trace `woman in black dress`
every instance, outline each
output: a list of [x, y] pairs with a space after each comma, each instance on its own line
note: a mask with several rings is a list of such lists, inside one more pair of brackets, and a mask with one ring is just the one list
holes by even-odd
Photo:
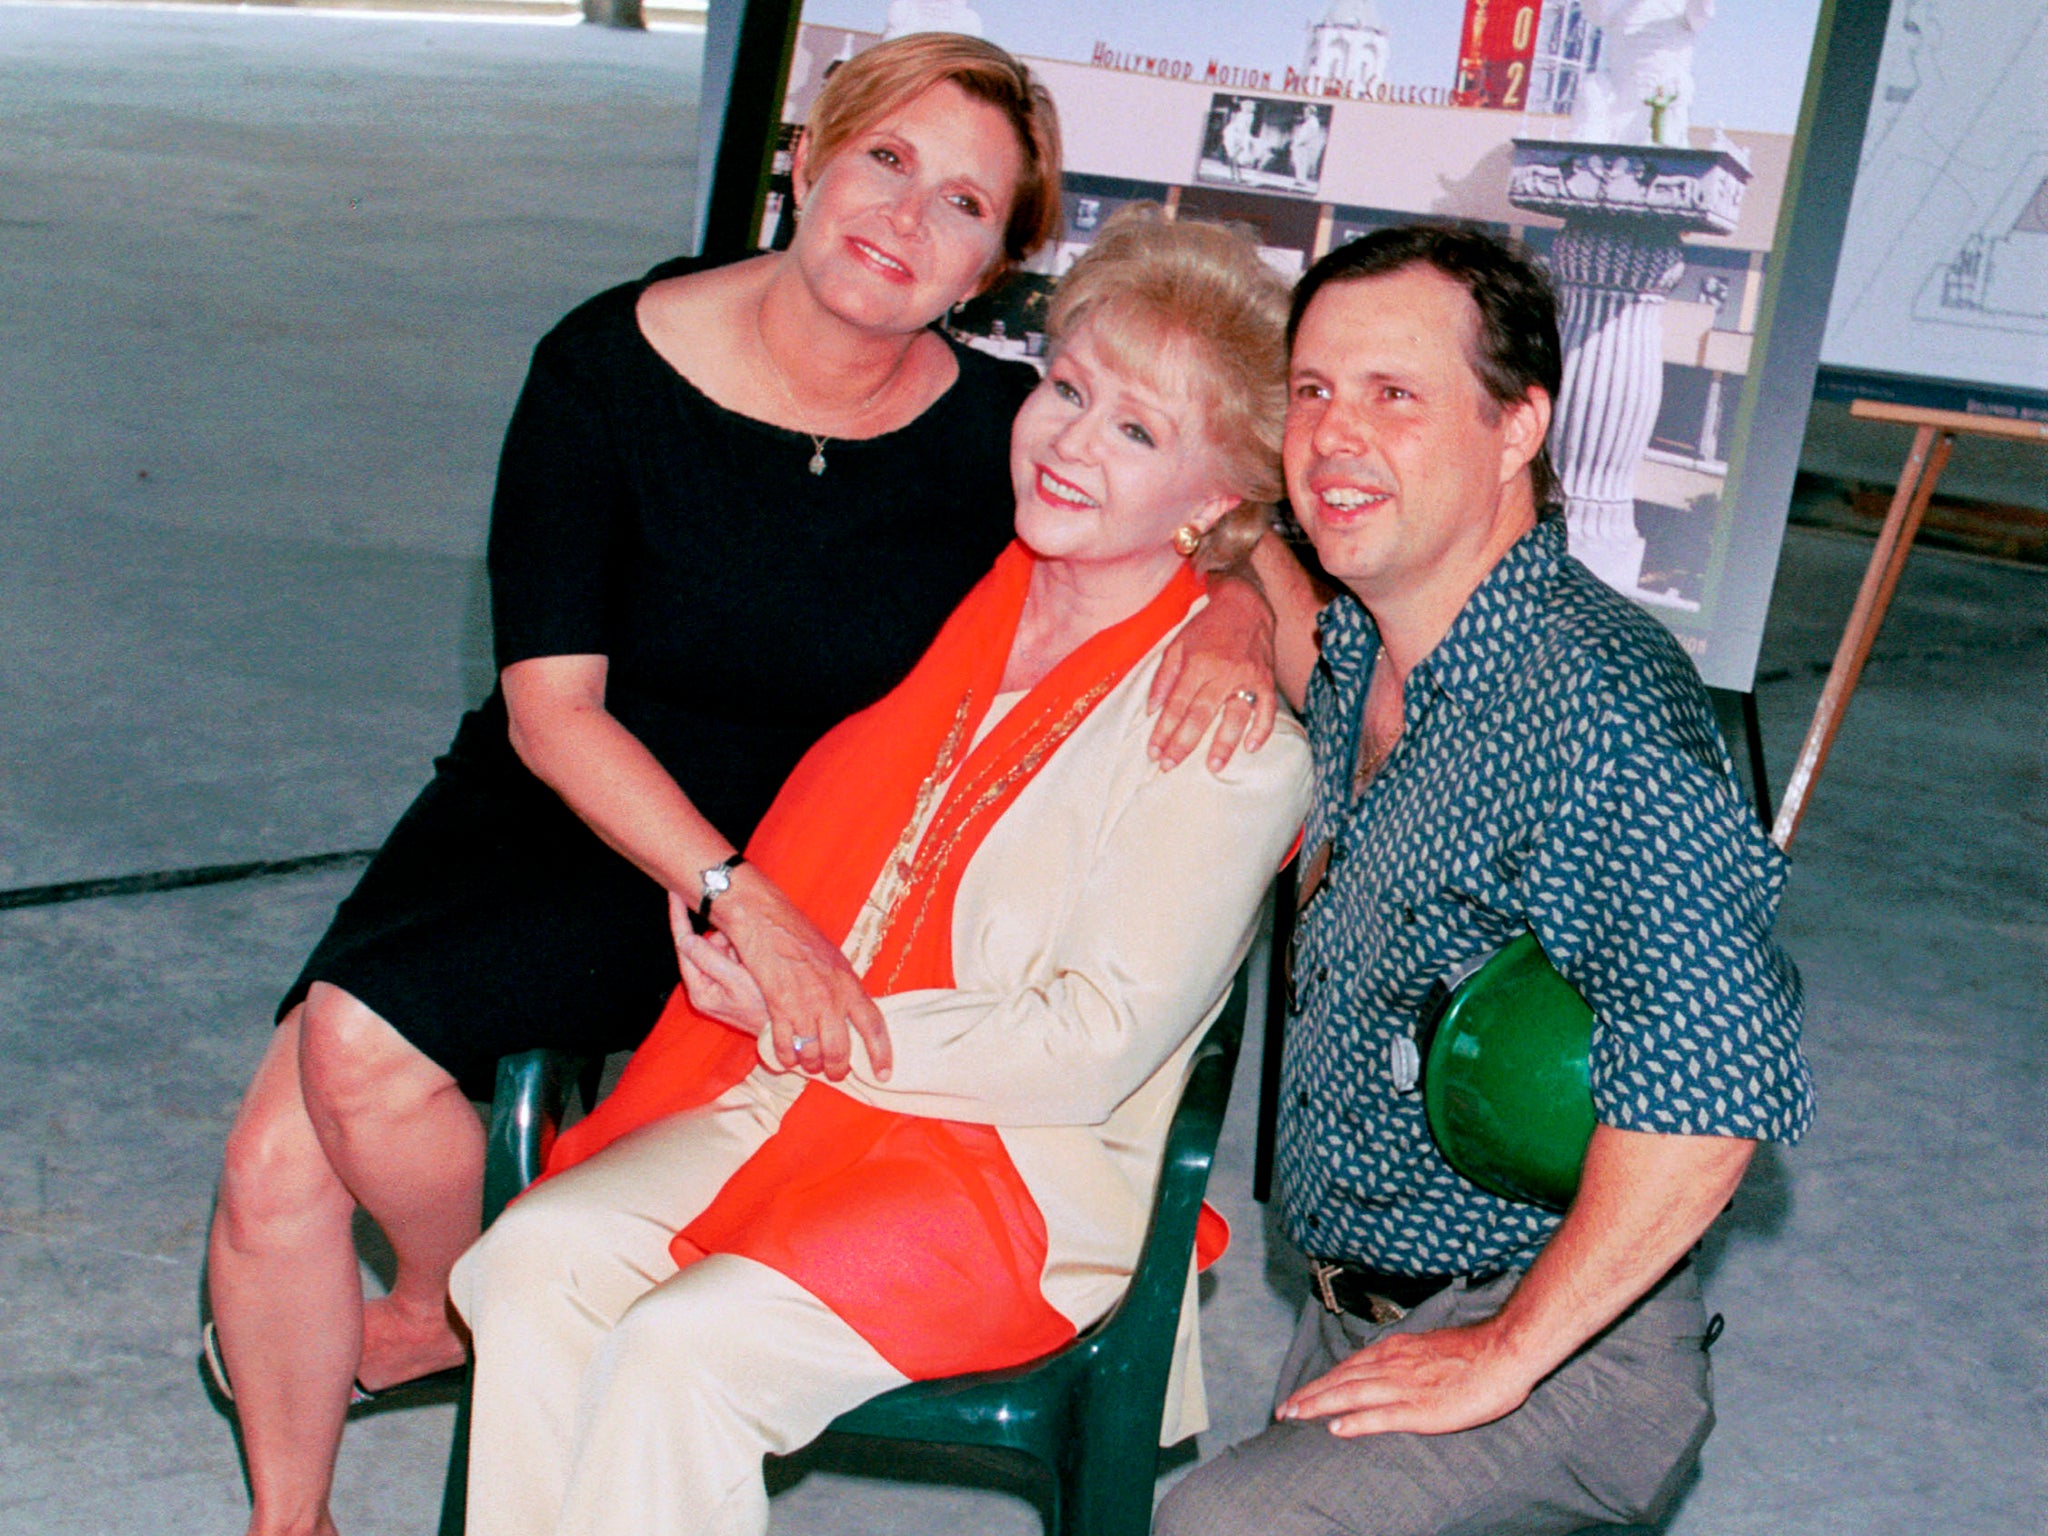
[[[725, 933], [767, 996], [782, 1064], [842, 1077], [852, 1031], [884, 1063], [887, 1031], [838, 949], [737, 853], [788, 771], [818, 735], [898, 682], [1009, 537], [1008, 424], [1036, 375], [951, 344], [932, 323], [1040, 246], [1058, 226], [1058, 136], [1050, 98], [1008, 54], [966, 38], [927, 34], [877, 46], [841, 67], [816, 105], [794, 168], [803, 215], [790, 250], [719, 268], [673, 263], [579, 307], [538, 346], [502, 457], [489, 552], [500, 688], [470, 717], [280, 1006], [280, 1026], [231, 1132], [208, 1254], [216, 1366], [233, 1385], [254, 1492], [250, 1533], [332, 1530], [326, 1499], [351, 1390], [376, 1391], [459, 1363], [463, 1350], [446, 1317], [446, 1274], [477, 1233], [483, 1138], [469, 1098], [488, 1096], [498, 1055], [548, 1044], [591, 1055], [637, 1044], [678, 981], [670, 921], [692, 917]], [[1156, 737], [1164, 758], [1182, 755], [1220, 704], [1224, 742], [1256, 746], [1271, 725], [1270, 618], [1254, 590], [1234, 588], [1210, 608]], [[350, 1231], [358, 1204], [384, 1228], [399, 1262], [391, 1294], [365, 1306]]]

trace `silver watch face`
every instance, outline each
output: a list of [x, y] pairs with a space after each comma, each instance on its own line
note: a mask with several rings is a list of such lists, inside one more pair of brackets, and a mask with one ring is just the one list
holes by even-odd
[[722, 864], [704, 870], [701, 876], [703, 896], [707, 900], [723, 894], [729, 889], [731, 882], [731, 871]]

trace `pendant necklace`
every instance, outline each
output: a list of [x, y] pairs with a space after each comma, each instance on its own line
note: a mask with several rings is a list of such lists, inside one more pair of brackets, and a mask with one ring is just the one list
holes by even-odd
[[[754, 314], [755, 330], [760, 347], [795, 417], [800, 419], [804, 414], [788, 377], [769, 345], [761, 326], [761, 307], [757, 304]], [[901, 371], [908, 352], [908, 347], [878, 387], [856, 406], [851, 414], [854, 419], [864, 416], [894, 383]], [[813, 442], [814, 452], [806, 467], [813, 476], [823, 476], [827, 467], [825, 452], [833, 437], [811, 432], [807, 429], [798, 429]]]

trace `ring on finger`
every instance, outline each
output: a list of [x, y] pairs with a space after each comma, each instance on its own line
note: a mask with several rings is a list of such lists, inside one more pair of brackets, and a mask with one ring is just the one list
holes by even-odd
[[818, 1037], [814, 1036], [796, 1035], [791, 1038], [791, 1044], [793, 1049], [800, 1052], [817, 1043]]
[[1232, 700], [1241, 700], [1249, 706], [1256, 707], [1259, 701], [1259, 694], [1254, 690], [1247, 687], [1242, 687], [1233, 691], [1228, 697]]

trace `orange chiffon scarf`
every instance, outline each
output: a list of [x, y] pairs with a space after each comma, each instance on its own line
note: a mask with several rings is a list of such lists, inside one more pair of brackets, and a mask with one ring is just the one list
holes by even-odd
[[[1185, 615], [1203, 587], [1185, 566], [1140, 613], [1094, 636], [1055, 667], [968, 752], [1007, 666], [1034, 559], [1014, 543], [956, 611], [908, 678], [885, 698], [833, 729], [800, 762], [750, 841], [746, 855], [829, 935], [843, 942], [931, 787], [951, 779], [912, 860], [910, 876], [863, 978], [872, 996], [953, 985], [952, 910], [961, 877], [986, 834], [1067, 735]], [[1065, 1343], [1075, 1331], [1039, 1289], [1049, 1246], [1042, 1216], [993, 1128], [877, 1110], [816, 1081], [804, 1088], [776, 1131], [671, 1245], [678, 1265], [712, 1252], [739, 1253], [775, 1268], [821, 1300], [913, 1380], [1023, 1363]], [[756, 1041], [695, 1012], [680, 986], [610, 1097], [556, 1142], [545, 1170], [560, 1173], [642, 1124], [703, 1105], [735, 1085], [759, 1063]]]

